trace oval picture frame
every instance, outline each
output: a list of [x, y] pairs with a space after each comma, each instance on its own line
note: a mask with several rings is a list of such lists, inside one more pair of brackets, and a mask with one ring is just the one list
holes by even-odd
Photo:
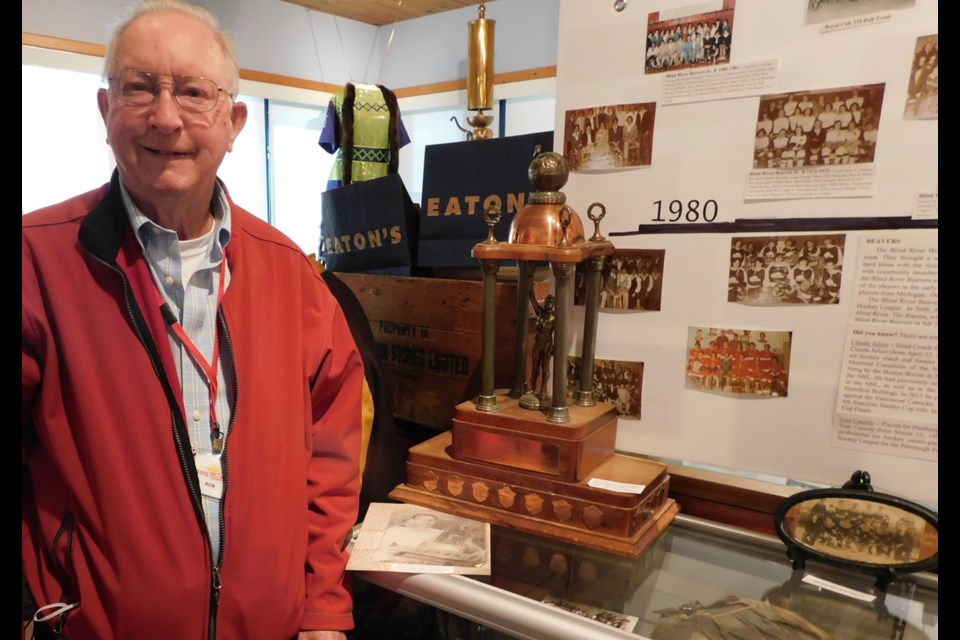
[[788, 547], [788, 555], [794, 562], [794, 569], [803, 568], [805, 560], [813, 559], [877, 575], [884, 584], [897, 575], [929, 570], [938, 565], [938, 514], [919, 504], [894, 496], [860, 488], [827, 488], [802, 491], [785, 500], [775, 512], [775, 531]]

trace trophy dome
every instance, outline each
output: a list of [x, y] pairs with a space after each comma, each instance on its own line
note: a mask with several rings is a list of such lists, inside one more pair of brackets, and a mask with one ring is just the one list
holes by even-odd
[[528, 168], [528, 174], [533, 190], [529, 195], [528, 202], [516, 215], [511, 225], [508, 241], [517, 244], [542, 245], [572, 245], [585, 241], [583, 225], [578, 214], [570, 207], [565, 204], [567, 196], [559, 189], [565, 185], [569, 175], [569, 168], [564, 156], [553, 152], [540, 152], [535, 155]]

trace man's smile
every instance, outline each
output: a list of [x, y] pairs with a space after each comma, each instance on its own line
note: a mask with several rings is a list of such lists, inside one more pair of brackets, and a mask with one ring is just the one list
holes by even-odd
[[157, 156], [175, 158], [180, 158], [189, 157], [193, 155], [191, 152], [161, 149], [147, 146], [141, 146], [144, 150], [153, 155]]

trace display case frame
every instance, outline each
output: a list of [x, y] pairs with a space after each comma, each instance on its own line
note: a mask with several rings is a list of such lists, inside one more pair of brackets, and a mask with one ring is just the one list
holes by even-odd
[[[382, 572], [360, 572], [359, 578], [511, 637], [532, 640], [600, 639], [650, 637], [656, 611], [688, 601], [710, 602], [726, 590], [747, 598], [760, 599], [795, 584], [801, 577], [792, 568], [783, 542], [774, 536], [680, 514], [664, 535], [641, 557], [634, 559], [494, 527], [494, 556], [502, 543], [537, 546], [542, 549], [540, 562], [523, 568], [524, 559], [515, 555], [509, 563], [495, 562], [493, 576], [480, 578], [441, 574], [409, 574]], [[935, 638], [938, 616], [938, 575], [923, 571], [897, 580], [882, 597], [882, 606], [867, 605], [843, 592], [872, 596], [872, 584], [861, 574], [830, 565], [813, 562], [806, 569], [828, 584], [837, 584], [835, 593], [818, 586], [828, 604], [805, 602], [804, 606], [826, 606], [832, 614], [820, 616], [837, 620], [839, 625], [881, 625], [895, 637]], [[623, 602], [622, 612], [641, 619], [632, 633], [599, 623], [541, 602], [551, 592], [572, 601], [590, 594], [598, 600], [588, 603], [615, 610], [617, 603]], [[601, 564], [597, 574], [606, 578], [587, 589], [578, 584], [580, 562], [585, 559]], [[852, 637], [848, 627], [833, 637]], [[570, 571], [560, 576], [555, 569], [561, 565]], [[904, 627], [913, 631], [904, 636]]]

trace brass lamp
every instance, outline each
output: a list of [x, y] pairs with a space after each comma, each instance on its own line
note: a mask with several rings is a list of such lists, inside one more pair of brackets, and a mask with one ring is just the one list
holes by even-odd
[[493, 116], [484, 114], [483, 110], [493, 108], [494, 60], [495, 30], [496, 20], [485, 19], [485, 8], [483, 0], [480, 1], [478, 19], [472, 20], [468, 23], [467, 86], [467, 109], [477, 113], [467, 117], [467, 122], [474, 127], [469, 139], [488, 139], [493, 137], [493, 131], [487, 127], [493, 120]]

